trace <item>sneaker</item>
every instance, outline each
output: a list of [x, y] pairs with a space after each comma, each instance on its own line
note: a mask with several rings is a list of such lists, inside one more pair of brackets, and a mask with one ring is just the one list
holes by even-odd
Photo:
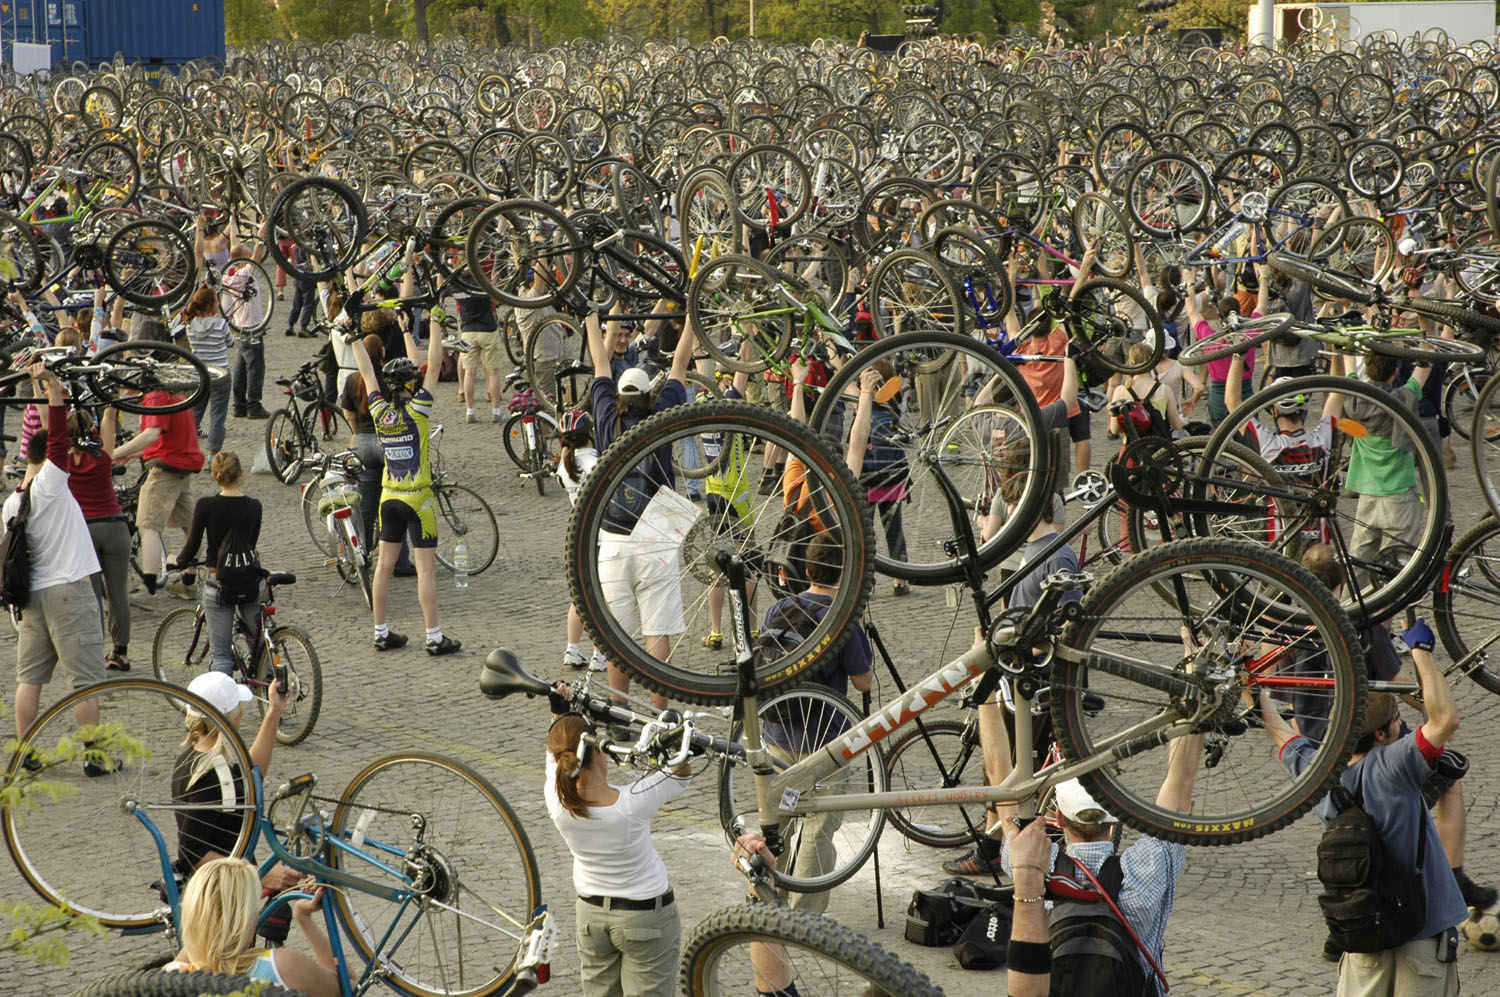
[[1323, 957], [1326, 961], [1337, 963], [1342, 958], [1343, 951], [1330, 935], [1325, 938], [1322, 951]]
[[478, 420], [474, 412], [470, 411], [466, 412], [464, 420], [466, 424], [476, 424]]
[[127, 655], [124, 651], [114, 650], [106, 658], [106, 667], [108, 671], [127, 672], [131, 669], [131, 665]]
[[573, 649], [567, 649], [563, 661], [564, 666], [577, 669], [586, 667], [588, 664], [588, 660], [579, 650]]
[[408, 637], [393, 631], [388, 631], [385, 636], [375, 638], [374, 645], [377, 651], [386, 651], [401, 648], [408, 643]]
[[236, 408], [231, 411], [234, 418], [245, 418], [247, 415], [247, 409], [243, 408]]
[[247, 411], [247, 417], [253, 420], [269, 419], [270, 414], [263, 406], [257, 405], [250, 407]]
[[288, 328], [285, 332], [286, 337], [290, 337], [296, 335], [296, 331], [292, 328]]
[[723, 644], [723, 633], [715, 631], [704, 636], [702, 640], [703, 646], [711, 650], [718, 650], [722, 648]]
[[608, 668], [607, 658], [600, 652], [596, 650], [591, 656], [589, 662], [589, 671], [597, 673], [602, 673], [607, 672]]
[[494, 424], [500, 424], [503, 420], [502, 413], [498, 412], [492, 412], [491, 422]]
[[1473, 907], [1483, 911], [1495, 905], [1500, 896], [1495, 887], [1483, 887], [1473, 882], [1466, 872], [1460, 872], [1457, 876], [1460, 891], [1466, 906]]
[[976, 847], [962, 857], [944, 862], [942, 866], [943, 870], [952, 875], [988, 875], [1001, 872], [1001, 862], [998, 854], [992, 859], [984, 857]]
[[425, 646], [427, 653], [433, 656], [447, 655], [458, 652], [461, 648], [461, 642], [445, 634], [441, 641], [428, 641]]
[[187, 601], [194, 601], [198, 598], [196, 593], [181, 577], [169, 579], [164, 589], [178, 598]]
[[[107, 756], [103, 760], [98, 762], [86, 759], [83, 768], [86, 777], [96, 778], [120, 772], [123, 766], [120, 760]], [[84, 746], [86, 751], [93, 750], [94, 743], [85, 741]]]
[[763, 496], [767, 496], [771, 495], [775, 492], [778, 480], [774, 475], [764, 475], [760, 483], [758, 491], [759, 495]]
[[893, 596], [898, 597], [903, 597], [910, 594], [910, 583], [903, 579], [897, 579], [893, 581]]

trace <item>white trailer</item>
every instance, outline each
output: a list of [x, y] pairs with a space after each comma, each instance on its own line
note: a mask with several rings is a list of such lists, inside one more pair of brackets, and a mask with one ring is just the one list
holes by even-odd
[[[1271, 32], [1274, 39], [1295, 42], [1307, 32], [1316, 32], [1327, 42], [1358, 41], [1372, 34], [1389, 31], [1402, 38], [1438, 27], [1459, 45], [1492, 37], [1496, 32], [1496, 6], [1491, 0], [1372, 0], [1364, 2], [1307, 3], [1275, 3]], [[1254, 40], [1262, 33], [1257, 16], [1257, 5], [1251, 5], [1248, 10], [1246, 38]]]

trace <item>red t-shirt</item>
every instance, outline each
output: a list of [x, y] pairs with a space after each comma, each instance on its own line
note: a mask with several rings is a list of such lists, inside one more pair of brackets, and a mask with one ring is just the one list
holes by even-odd
[[[201, 470], [204, 464], [204, 456], [198, 443], [196, 423], [191, 409], [185, 409], [168, 415], [142, 414], [140, 426], [142, 431], [155, 427], [160, 429], [162, 435], [140, 455], [148, 463], [157, 460], [176, 470], [194, 472]], [[168, 404], [180, 400], [180, 396], [176, 396], [160, 391], [147, 393], [144, 400], [147, 404]]]
[[67, 410], [65, 406], [48, 406], [48, 453], [51, 460], [56, 440], [57, 458], [53, 461], [69, 473], [68, 485], [86, 520], [121, 514], [121, 509], [114, 489], [111, 458], [103, 452], [86, 452], [76, 455], [69, 452], [70, 442], [67, 424]]

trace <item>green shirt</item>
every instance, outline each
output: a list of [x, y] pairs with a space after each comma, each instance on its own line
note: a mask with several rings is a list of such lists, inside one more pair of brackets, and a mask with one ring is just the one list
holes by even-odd
[[[1390, 414], [1361, 398], [1346, 397], [1343, 409], [1344, 418], [1360, 423], [1364, 428], [1363, 436], [1353, 436], [1347, 483], [1350, 490], [1361, 495], [1386, 496], [1400, 494], [1415, 488], [1417, 481], [1413, 443], [1405, 429], [1398, 426]], [[1388, 392], [1391, 405], [1406, 407], [1415, 413], [1422, 387], [1414, 377], [1401, 386], [1381, 386]]]

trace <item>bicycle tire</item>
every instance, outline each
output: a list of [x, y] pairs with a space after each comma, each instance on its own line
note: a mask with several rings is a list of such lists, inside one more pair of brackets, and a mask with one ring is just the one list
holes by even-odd
[[244, 976], [196, 971], [169, 971], [151, 969], [127, 971], [93, 982], [73, 991], [74, 997], [202, 997], [206, 995], [222, 995], [253, 993], [260, 997], [307, 997], [303, 992], [266, 984]]
[[1282, 312], [1268, 315], [1231, 325], [1227, 324], [1210, 336], [1194, 340], [1183, 347], [1177, 358], [1179, 362], [1187, 366], [1197, 366], [1239, 353], [1243, 353], [1281, 335], [1293, 325], [1293, 318], [1289, 313]]
[[[502, 430], [502, 436], [507, 454], [511, 460], [521, 472], [530, 472], [534, 470], [531, 455], [531, 449], [525, 435], [525, 413], [515, 413], [508, 418]], [[538, 412], [534, 415], [538, 423], [538, 434], [557, 440], [559, 435], [556, 420], [544, 412]], [[558, 461], [555, 458], [550, 461], [554, 470]]]
[[[153, 674], [156, 679], [185, 689], [193, 678], [209, 670], [211, 663], [210, 641], [207, 624], [198, 625], [199, 607], [180, 607], [167, 615], [158, 626], [153, 637], [151, 662]], [[184, 705], [174, 700], [174, 705], [181, 709]]]
[[[809, 428], [845, 446], [850, 420], [840, 412], [843, 393], [857, 384], [861, 373], [884, 360], [903, 381], [901, 394], [893, 400], [901, 413], [893, 425], [912, 437], [906, 449], [918, 451], [918, 458], [908, 461], [914, 470], [930, 466], [921, 454], [940, 449], [949, 425], [971, 408], [966, 389], [973, 379], [989, 383], [992, 393], [983, 403], [997, 405], [1008, 414], [998, 428], [1006, 444], [998, 453], [966, 454], [961, 450], [942, 458], [945, 468], [993, 470], [1012, 460], [1024, 460], [1027, 484], [1015, 513], [992, 539], [978, 546], [979, 562], [987, 571], [1023, 542], [1047, 498], [1052, 459], [1034, 396], [1013, 366], [985, 343], [954, 333], [931, 333], [883, 339], [859, 351], [830, 378], [809, 418]], [[913, 475], [903, 515], [908, 549], [905, 559], [876, 553], [875, 566], [881, 574], [925, 585], [945, 584], [962, 580], [964, 568], [944, 550], [953, 530], [947, 503], [930, 471]]]
[[301, 474], [301, 458], [307, 454], [311, 448], [302, 428], [291, 409], [282, 408], [272, 414], [266, 425], [264, 447], [271, 470], [276, 479], [287, 485], [293, 484]]
[[[1312, 375], [1274, 382], [1252, 395], [1216, 427], [1204, 449], [1202, 468], [1221, 456], [1238, 431], [1255, 413], [1263, 413], [1281, 395], [1298, 394], [1314, 400], [1320, 392], [1338, 391], [1346, 400], [1345, 416], [1351, 395], [1387, 414], [1406, 437], [1410, 445], [1425, 517], [1419, 538], [1404, 539], [1394, 573], [1376, 578], [1370, 568], [1364, 569], [1368, 579], [1350, 578], [1341, 601], [1345, 612], [1358, 621], [1377, 621], [1393, 617], [1417, 600], [1434, 581], [1447, 540], [1446, 510], [1450, 492], [1438, 447], [1413, 410], [1391, 402], [1389, 394], [1361, 379], [1323, 375]], [[1318, 487], [1333, 504], [1335, 523], [1350, 541], [1359, 525], [1357, 498], [1340, 484], [1341, 475], [1335, 473]], [[1361, 430], [1356, 426], [1338, 430], [1338, 437], [1352, 438]]]
[[1267, 254], [1267, 262], [1271, 268], [1335, 297], [1344, 298], [1359, 304], [1373, 304], [1378, 298], [1377, 290], [1353, 282], [1358, 278], [1320, 267], [1308, 260], [1285, 253], [1273, 252]]
[[288, 184], [274, 202], [269, 214], [278, 229], [303, 251], [304, 264], [294, 264], [282, 250], [281, 239], [267, 240], [267, 250], [281, 269], [302, 280], [315, 282], [329, 279], [354, 263], [368, 230], [369, 222], [363, 198], [349, 185], [327, 177], [305, 177]]
[[1379, 335], [1366, 338], [1363, 343], [1371, 353], [1415, 361], [1469, 363], [1482, 362], [1486, 354], [1486, 349], [1478, 344], [1462, 340], [1450, 340], [1414, 333], [1406, 335]]
[[[611, 612], [599, 568], [601, 539], [607, 541], [607, 556], [631, 556], [603, 529], [617, 490], [660, 448], [687, 437], [719, 433], [746, 434], [751, 452], [759, 439], [783, 448], [805, 466], [809, 505], [841, 552], [842, 572], [838, 587], [820, 624], [781, 660], [758, 668], [762, 692], [768, 693], [807, 675], [814, 664], [837, 652], [847, 640], [873, 585], [873, 543], [870, 508], [843, 460], [820, 436], [785, 416], [745, 401], [711, 400], [677, 406], [653, 416], [621, 435], [587, 476], [576, 501], [565, 544], [570, 593], [597, 648], [652, 689], [682, 701], [709, 704], [733, 701], [737, 679], [726, 657], [712, 658], [716, 652], [698, 647], [698, 639], [677, 635], [670, 663], [658, 660], [634, 639], [635, 625], [625, 626]], [[682, 541], [665, 541], [680, 561], [682, 581], [703, 584], [704, 595], [684, 600], [684, 605], [699, 608], [718, 573], [710, 560], [719, 542], [745, 557], [752, 571], [764, 563], [765, 552], [781, 538], [781, 497], [777, 495], [757, 506], [754, 498], [739, 531], [705, 536], [694, 530]], [[762, 570], [774, 587], [776, 573]], [[656, 545], [652, 533], [639, 540]], [[703, 539], [703, 551], [692, 545]]]
[[[98, 352], [88, 363], [90, 367], [109, 366], [107, 371], [90, 370], [84, 378], [97, 399], [106, 400], [118, 410], [138, 414], [169, 414], [192, 408], [209, 390], [210, 370], [188, 350], [163, 342], [135, 341], [117, 343]], [[176, 402], [146, 401], [156, 392], [178, 397]]]
[[[74, 912], [94, 915], [105, 928], [135, 929], [159, 926], [160, 897], [146, 885], [164, 875], [155, 840], [123, 804], [129, 799], [151, 808], [154, 819], [172, 810], [170, 788], [175, 761], [182, 749], [184, 722], [179, 701], [199, 711], [225, 747], [227, 761], [248, 779], [253, 763], [234, 725], [205, 701], [184, 689], [149, 678], [116, 679], [75, 690], [41, 713], [8, 761], [5, 783], [12, 786], [29, 777], [21, 769], [30, 745], [56, 745], [64, 736], [72, 738], [76, 725], [72, 710], [82, 700], [100, 696], [101, 721], [118, 726], [139, 747], [104, 777], [88, 777], [81, 770], [88, 756], [73, 747], [42, 772], [46, 779], [69, 786], [72, 792], [48, 798], [30, 818], [20, 812], [20, 800], [1, 809], [6, 845], [23, 878], [46, 902]], [[215, 846], [233, 858], [245, 855], [255, 837], [255, 807], [246, 808], [231, 847]], [[100, 877], [97, 841], [109, 840], [110, 876]], [[123, 900], [110, 895], [122, 882], [131, 884]], [[88, 846], [83, 852], [65, 845], [68, 841]], [[39, 846], [35, 853], [22, 838]]]
[[264, 648], [258, 658], [255, 679], [261, 685], [257, 688], [256, 702], [262, 717], [268, 708], [268, 699], [260, 693], [275, 680], [277, 666], [287, 671], [287, 695], [285, 708], [275, 736], [278, 744], [291, 745], [301, 743], [310, 735], [320, 714], [323, 691], [323, 682], [320, 663], [309, 635], [298, 627], [283, 624], [271, 631], [271, 639], [275, 652], [275, 661]]
[[[1070, 339], [1087, 354], [1088, 358], [1118, 373], [1129, 375], [1153, 370], [1162, 356], [1165, 340], [1162, 321], [1155, 308], [1136, 287], [1126, 282], [1105, 277], [1095, 277], [1074, 287], [1068, 302], [1064, 323]], [[1132, 344], [1147, 341], [1137, 339], [1133, 319], [1136, 314], [1143, 316], [1153, 336], [1149, 341], [1150, 356], [1135, 365], [1126, 359]]]
[[[785, 189], [791, 200], [783, 213], [778, 213], [775, 226], [778, 231], [785, 227], [788, 231], [802, 216], [811, 204], [811, 181], [806, 165], [792, 150], [773, 144], [752, 145], [736, 157], [724, 173], [735, 196], [735, 208], [743, 225], [762, 230], [770, 226], [768, 191], [774, 186], [777, 190]], [[780, 159], [780, 169], [768, 168], [767, 157], [773, 165]], [[775, 184], [769, 183], [770, 178], [780, 182]]]
[[16, 289], [25, 294], [33, 292], [39, 287], [48, 268], [42, 249], [31, 227], [9, 212], [0, 211], [0, 245], [5, 247], [6, 257], [0, 264], [0, 279], [15, 283]]
[[[1213, 198], [1208, 177], [1197, 163], [1185, 156], [1169, 153], [1145, 159], [1131, 171], [1125, 185], [1125, 206], [1131, 221], [1150, 238], [1170, 238], [1199, 227], [1208, 213]], [[1164, 177], [1170, 179], [1175, 190], [1151, 198], [1147, 185]]]
[[[1500, 618], [1492, 608], [1500, 603], [1500, 562], [1495, 559], [1500, 550], [1495, 544], [1500, 538], [1500, 520], [1490, 515], [1477, 522], [1453, 542], [1433, 594], [1434, 627], [1445, 651], [1453, 662], [1444, 672], [1465, 674], [1489, 692], [1500, 694], [1500, 645], [1491, 644], [1488, 650], [1478, 650], [1476, 660], [1461, 668], [1462, 661], [1500, 627]], [[1464, 633], [1469, 626], [1478, 627], [1477, 632]], [[1458, 601], [1472, 594], [1473, 600]]]
[[1472, 369], [1468, 375], [1451, 378], [1443, 389], [1442, 410], [1452, 430], [1462, 439], [1469, 440], [1478, 399], [1492, 376], [1488, 370]]
[[[439, 524], [451, 535], [464, 537], [468, 546], [469, 576], [481, 574], [493, 563], [498, 553], [499, 533], [496, 517], [485, 499], [467, 486], [449, 482], [443, 482], [433, 486]], [[455, 567], [440, 543], [436, 555], [437, 561], [446, 569], [455, 571]]]
[[1458, 302], [1418, 297], [1410, 297], [1405, 300], [1404, 307], [1415, 313], [1462, 329], [1479, 330], [1489, 333], [1500, 333], [1500, 318], [1471, 309]]
[[[981, 754], [977, 735], [968, 737], [969, 724], [954, 720], [923, 720], [923, 724], [938, 753], [936, 759], [920, 731], [914, 724], [887, 748], [886, 761], [893, 792], [917, 793], [934, 789], [972, 786], [977, 789], [985, 784]], [[893, 808], [887, 812], [888, 823], [907, 840], [929, 847], [942, 849], [962, 847], [974, 841], [970, 824], [982, 834], [987, 822], [983, 804], [935, 805], [930, 807], [914, 804], [908, 807]]]
[[[531, 200], [509, 200], [496, 203], [478, 216], [470, 227], [465, 248], [470, 276], [496, 301], [522, 309], [558, 305], [576, 285], [584, 270], [584, 246], [567, 217], [553, 205]], [[551, 277], [550, 291], [534, 294], [528, 282], [539, 260]]]
[[[690, 997], [730, 997], [752, 991], [761, 975], [751, 967], [750, 945], [769, 947], [759, 951], [773, 958], [783, 957], [796, 966], [786, 978], [816, 982], [819, 995], [894, 994], [903, 997], [941, 997], [943, 991], [923, 974], [865, 936], [819, 915], [763, 903], [723, 909], [700, 922], [690, 933], [683, 948], [679, 990]], [[731, 954], [737, 946], [745, 950], [739, 958]], [[794, 960], [787, 946], [799, 952]], [[818, 957], [832, 965], [817, 965]]]
[[[1079, 776], [1104, 807], [1126, 824], [1163, 841], [1200, 845], [1227, 845], [1255, 839], [1285, 826], [1312, 807], [1342, 770], [1361, 728], [1365, 705], [1364, 654], [1352, 623], [1332, 596], [1305, 568], [1262, 547], [1214, 538], [1175, 541], [1132, 556], [1095, 583], [1084, 597], [1077, 617], [1064, 628], [1060, 648], [1079, 648], [1078, 661], [1061, 649], [1053, 663], [1052, 708], [1054, 729], [1067, 761], [1090, 758], [1108, 742], [1110, 729], [1124, 730], [1136, 722], [1136, 714], [1123, 715], [1139, 702], [1141, 714], [1154, 715], [1170, 701], [1167, 693], [1142, 693], [1107, 649], [1111, 643], [1129, 646], [1137, 667], [1147, 647], [1166, 646], [1161, 668], [1180, 668], [1184, 660], [1180, 636], [1170, 630], [1176, 622], [1201, 638], [1199, 626], [1215, 608], [1194, 609], [1189, 594], [1182, 598], [1175, 621], [1159, 592], [1195, 585], [1210, 593], [1208, 601], [1233, 620], [1243, 607], [1253, 619], [1238, 633], [1214, 633], [1237, 650], [1247, 640], [1263, 657], [1266, 647], [1303, 648], [1308, 655], [1279, 689], [1300, 689], [1292, 707], [1304, 730], [1315, 717], [1327, 724], [1309, 765], [1292, 781], [1257, 728], [1240, 721], [1238, 732], [1228, 723], [1244, 708], [1235, 690], [1197, 725], [1206, 735], [1205, 750], [1219, 749], [1218, 757], [1199, 770], [1189, 813], [1157, 805], [1162, 766], [1128, 762], [1164, 740], [1151, 736], [1112, 746], [1116, 764]], [[1295, 620], [1262, 611], [1261, 585], [1276, 593], [1276, 601], [1296, 606]], [[1147, 644], [1134, 626], [1114, 631], [1104, 626], [1116, 608], [1126, 611], [1117, 627], [1144, 620]], [[1083, 705], [1084, 690], [1104, 698], [1107, 707], [1091, 718]], [[1253, 688], [1238, 658], [1232, 662], [1239, 689]], [[1212, 665], [1231, 664], [1219, 653]], [[1233, 738], [1250, 736], [1242, 747]]]
[[[817, 822], [839, 819], [824, 842], [835, 855], [833, 868], [805, 876], [797, 873], [802, 856], [810, 855], [815, 869], [823, 860], [816, 840], [809, 853], [803, 818], [787, 818], [780, 823], [785, 849], [779, 857], [775, 878], [777, 886], [799, 894], [829, 891], [855, 875], [873, 852], [885, 823], [886, 811], [877, 808], [814, 815]], [[864, 713], [846, 697], [814, 682], [760, 699], [757, 705], [765, 740], [768, 723], [802, 725], [804, 753], [770, 747], [778, 769], [823, 750], [823, 744], [864, 720]], [[743, 828], [756, 826], [757, 804], [753, 775], [746, 765], [725, 759], [720, 764], [718, 816], [731, 844]], [[814, 792], [886, 792], [890, 780], [882, 751], [867, 751], [862, 757], [813, 785]], [[730, 741], [742, 741], [744, 725], [737, 723], [731, 728]]]
[[1474, 416], [1469, 432], [1470, 451], [1478, 481], [1492, 515], [1500, 516], [1500, 475], [1500, 377], [1491, 377], [1475, 403]]
[[[354, 574], [353, 580], [359, 588], [367, 608], [373, 609], [373, 593], [369, 545], [362, 542], [357, 550], [350, 547], [340, 540], [340, 562], [343, 566], [339, 573], [343, 578], [346, 572]], [[351, 529], [355, 535], [355, 540], [358, 541], [358, 526], [351, 523]], [[344, 581], [350, 580], [345, 576]]]
[[784, 297], [772, 297], [771, 289], [782, 286], [782, 275], [759, 261], [741, 254], [723, 254], [701, 266], [689, 287], [686, 305], [687, 314], [694, 323], [696, 343], [707, 352], [719, 368], [739, 372], [758, 373], [767, 369], [771, 360], [786, 357], [793, 334], [791, 315], [775, 316], [756, 322], [753, 340], [756, 356], [748, 361], [739, 356], [744, 327], [738, 322], [739, 316], [756, 311], [786, 309], [790, 306]]
[[[497, 968], [496, 952], [515, 943], [513, 934], [495, 932], [490, 942], [476, 937], [492, 918], [516, 927], [528, 924], [543, 903], [539, 871], [525, 828], [510, 805], [485, 777], [458, 761], [441, 755], [410, 752], [379, 759], [354, 776], [335, 808], [330, 832], [358, 849], [373, 837], [406, 859], [397, 865], [411, 872], [392, 874], [358, 858], [358, 853], [335, 848], [328, 861], [336, 869], [398, 888], [425, 874], [423, 894], [448, 906], [422, 904], [424, 947], [397, 949], [397, 958], [380, 957], [387, 983], [413, 997], [444, 995], [475, 997], [504, 994], [515, 984], [514, 960]], [[374, 959], [383, 941], [380, 926], [389, 923], [399, 904], [370, 893], [348, 888], [334, 891], [335, 910], [353, 947], [366, 960]], [[456, 988], [422, 978], [428, 970], [422, 961], [441, 946], [446, 950], [433, 971], [441, 974], [454, 965], [460, 982], [492, 973], [478, 983], [463, 982]], [[457, 900], [461, 890], [484, 915], [470, 918]], [[460, 924], [455, 936], [443, 927], [451, 920]]]
[[869, 309], [877, 335], [883, 338], [905, 333], [919, 335], [927, 332], [962, 331], [967, 319], [962, 308], [959, 292], [945, 267], [931, 254], [921, 249], [899, 249], [885, 256], [874, 269], [869, 280]]
[[1097, 251], [1093, 271], [1103, 277], [1122, 280], [1127, 278], [1134, 266], [1134, 240], [1130, 232], [1131, 222], [1109, 198], [1100, 192], [1085, 193], [1074, 204], [1070, 213], [1073, 234], [1078, 245], [1095, 247]]
[[[543, 406], [546, 414], [555, 417], [570, 408], [588, 405], [588, 387], [593, 378], [592, 360], [588, 355], [587, 336], [579, 320], [561, 313], [552, 313], [542, 318], [531, 331], [524, 346], [524, 368], [535, 397]], [[585, 367], [584, 371], [559, 377], [558, 371], [565, 367]]]
[[117, 293], [131, 303], [153, 307], [172, 304], [185, 298], [195, 285], [198, 265], [193, 256], [191, 243], [176, 229], [164, 222], [148, 218], [129, 223], [116, 231], [106, 243], [104, 254], [104, 277]]
[[[230, 261], [226, 264], [217, 289], [218, 302], [220, 314], [235, 332], [245, 335], [252, 335], [261, 332], [269, 325], [276, 310], [277, 299], [272, 279], [264, 267], [253, 259], [241, 258]], [[249, 304], [253, 302], [259, 302], [259, 314]], [[241, 285], [243, 289], [232, 286], [231, 281]]]
[[300, 503], [305, 528], [314, 545], [324, 558], [335, 557], [335, 543], [328, 526], [327, 516], [319, 513], [318, 507], [325, 492], [329, 490], [327, 483], [331, 480], [331, 475], [336, 475], [340, 485], [355, 487], [354, 482], [347, 481], [342, 472], [331, 472], [325, 469], [317, 473], [301, 490]]

